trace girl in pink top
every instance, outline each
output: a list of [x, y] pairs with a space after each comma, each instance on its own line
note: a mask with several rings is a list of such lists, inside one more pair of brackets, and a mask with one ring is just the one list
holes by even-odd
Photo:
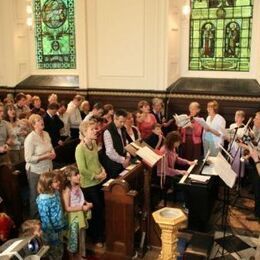
[[[190, 160], [199, 159], [202, 155], [202, 133], [203, 129], [201, 125], [196, 121], [191, 119], [191, 123], [184, 128], [181, 128], [181, 132], [182, 142], [183, 147], [182, 156], [186, 159]], [[196, 117], [200, 111], [200, 106], [198, 102], [191, 102], [189, 106], [190, 117]]]
[[155, 117], [151, 112], [150, 114], [150, 106], [148, 102], [144, 100], [143, 100], [139, 102], [138, 105], [139, 112], [137, 112], [137, 126], [141, 134], [141, 138], [144, 139], [148, 137], [152, 134], [153, 127], [157, 122], [156, 118]]

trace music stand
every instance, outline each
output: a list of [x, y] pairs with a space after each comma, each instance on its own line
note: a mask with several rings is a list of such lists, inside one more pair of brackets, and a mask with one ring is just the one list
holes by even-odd
[[[233, 188], [236, 180], [236, 174], [231, 167], [231, 166], [221, 153], [219, 152], [217, 156], [217, 163], [215, 164], [214, 165], [219, 176], [222, 180], [224, 184], [224, 195], [222, 213], [222, 218], [221, 223], [223, 230], [223, 236], [221, 239], [222, 244], [217, 242], [221, 247], [222, 245], [222, 250], [221, 254], [223, 258], [224, 257], [224, 253], [225, 247], [227, 240], [227, 222], [229, 210], [230, 198], [230, 189]], [[232, 158], [230, 154], [226, 151], [222, 145], [218, 145], [226, 155], [230, 158]], [[217, 249], [216, 255], [220, 252], [220, 247], [218, 251]], [[238, 255], [240, 258], [240, 255], [234, 250]]]

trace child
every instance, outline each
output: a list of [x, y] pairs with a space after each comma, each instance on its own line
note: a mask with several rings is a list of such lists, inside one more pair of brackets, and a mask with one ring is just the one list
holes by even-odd
[[57, 174], [55, 174], [55, 171], [49, 171], [41, 174], [39, 180], [37, 188], [39, 195], [36, 200], [38, 206], [38, 210], [40, 217], [42, 225], [43, 234], [43, 238], [44, 242], [50, 246], [48, 253], [49, 257], [54, 260], [62, 259], [63, 254], [63, 250], [62, 233], [66, 226], [66, 222], [64, 216], [59, 192], [60, 186], [60, 182], [57, 178]]
[[160, 149], [163, 144], [164, 138], [162, 131], [161, 126], [159, 123], [155, 123], [152, 129], [152, 134], [147, 138], [144, 141], [153, 148], [156, 149]]
[[237, 143], [234, 139], [241, 138], [241, 131], [243, 134], [244, 130], [245, 129], [242, 129], [244, 125], [243, 123], [245, 119], [245, 112], [241, 110], [235, 112], [235, 123], [231, 124], [230, 127], [230, 132], [231, 132], [229, 140], [229, 146], [228, 150], [232, 156], [233, 160], [231, 164], [232, 168], [237, 174], [240, 178], [244, 176], [244, 165], [242, 164], [241, 163], [240, 159], [242, 155], [242, 149]]
[[77, 167], [73, 166], [67, 166], [64, 173], [66, 177], [65, 186], [63, 193], [63, 199], [65, 210], [68, 214], [67, 215], [69, 227], [68, 234], [68, 248], [67, 246], [69, 252], [74, 253], [79, 252], [82, 258], [86, 258], [85, 238], [86, 232], [84, 228], [88, 227], [88, 223], [86, 223], [86, 218], [90, 218], [90, 209], [94, 205], [85, 201], [83, 193], [80, 187], [80, 175]]
[[42, 237], [42, 233], [41, 224], [40, 220], [36, 219], [31, 219], [23, 222], [20, 228], [19, 238], [20, 237], [24, 237], [36, 235], [39, 237]]

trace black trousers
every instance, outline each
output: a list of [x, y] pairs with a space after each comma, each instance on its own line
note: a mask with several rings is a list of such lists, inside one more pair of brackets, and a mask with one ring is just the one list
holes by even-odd
[[254, 174], [253, 183], [254, 187], [255, 203], [255, 216], [260, 218], [260, 176], [259, 176], [257, 171], [255, 170]]
[[86, 188], [81, 188], [83, 192], [86, 201], [89, 202], [93, 203], [92, 213], [92, 217], [90, 221], [89, 222], [89, 234], [91, 237], [94, 243], [100, 242], [104, 242], [104, 229], [105, 225], [104, 214], [104, 197], [101, 184]]
[[248, 178], [248, 182], [249, 180], [251, 190], [254, 192], [255, 200], [255, 215], [256, 217], [260, 217], [260, 177], [258, 174], [254, 161], [250, 158], [248, 163], [246, 164], [245, 165], [245, 177]]
[[79, 128], [70, 128], [71, 139], [75, 139], [79, 138]]

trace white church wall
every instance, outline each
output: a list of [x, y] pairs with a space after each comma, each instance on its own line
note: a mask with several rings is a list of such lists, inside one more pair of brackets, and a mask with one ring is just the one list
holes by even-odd
[[[5, 85], [4, 67], [4, 42], [2, 39], [0, 42], [0, 86]], [[4, 16], [3, 12], [4, 13], [2, 6], [2, 4], [0, 1], [0, 35], [4, 36], [4, 28], [3, 24], [4, 22], [3, 20]]]
[[0, 3], [0, 32], [3, 37], [0, 43], [0, 66], [1, 70], [0, 77], [0, 85], [10, 86], [14, 86], [21, 81], [30, 75], [30, 68], [29, 51], [28, 32], [26, 24], [26, 0], [1, 0]]
[[153, 90], [165, 89], [167, 82], [166, 68], [167, 66], [167, 35], [166, 33], [167, 19], [166, 15], [168, 6], [167, 1], [155, 0], [95, 0], [97, 1], [87, 0], [88, 42], [88, 65], [89, 87], [94, 88], [137, 89], [155, 89]]
[[14, 18], [15, 22], [14, 41], [14, 57], [15, 63], [16, 69], [15, 67], [16, 81], [17, 83], [21, 81], [30, 75], [30, 49], [28, 48], [29, 42], [29, 38], [28, 27], [26, 23], [26, 18], [27, 18], [25, 10], [26, 10], [26, 5], [27, 1], [25, 0], [15, 0], [15, 7], [14, 5], [15, 13]]
[[252, 43], [252, 51], [251, 58], [255, 57], [254, 58], [254, 62], [250, 64], [252, 69], [253, 70], [256, 77], [255, 77], [259, 84], [260, 84], [260, 33], [259, 29], [260, 25], [260, 21], [259, 17], [260, 11], [260, 1], [254, 1], [254, 14], [253, 12], [254, 17], [253, 21], [254, 25], [252, 29], [252, 34], [253, 38]]
[[181, 19], [182, 15], [181, 10], [182, 2], [174, 0], [169, 0], [168, 17], [168, 28], [167, 26], [168, 32], [168, 76], [167, 83], [168, 87], [170, 85], [177, 80], [180, 76], [180, 43], [180, 35]]

